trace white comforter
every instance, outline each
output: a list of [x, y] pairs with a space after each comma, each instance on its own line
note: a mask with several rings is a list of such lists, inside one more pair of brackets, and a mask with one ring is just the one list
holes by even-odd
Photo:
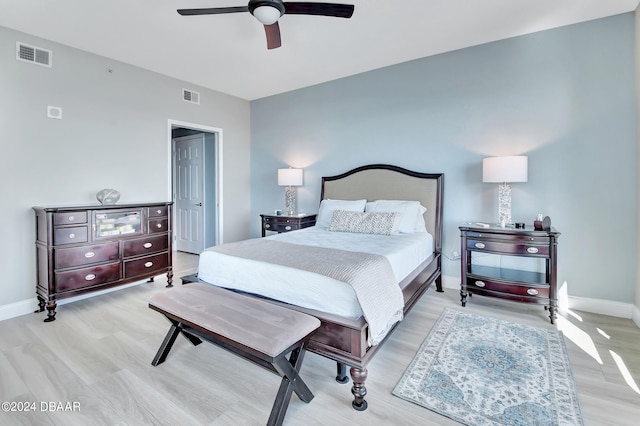
[[[198, 277], [207, 283], [261, 295], [288, 303], [349, 318], [358, 318], [363, 314], [352, 287], [344, 282], [310, 272], [272, 264], [227, 255], [208, 250], [200, 254]], [[266, 238], [290, 243], [377, 254], [385, 256], [390, 262], [398, 283], [433, 253], [433, 237], [426, 233], [402, 234], [391, 236], [352, 233], [330, 232], [324, 228], [312, 227], [297, 231], [273, 235]]]

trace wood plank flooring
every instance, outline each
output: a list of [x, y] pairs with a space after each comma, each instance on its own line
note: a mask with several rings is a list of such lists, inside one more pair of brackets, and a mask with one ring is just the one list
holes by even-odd
[[[151, 295], [165, 291], [166, 279], [158, 277], [155, 283], [147, 283], [59, 306], [57, 321], [44, 324], [44, 313], [26, 315], [0, 322], [0, 402], [35, 403], [35, 412], [0, 412], [0, 425], [265, 425], [280, 381], [278, 377], [210, 344], [194, 347], [180, 336], [166, 362], [158, 367], [151, 367], [151, 361], [170, 324], [163, 317], [146, 306]], [[367, 383], [369, 410], [359, 413], [351, 408], [350, 384], [340, 385], [334, 381], [335, 363], [311, 353], [307, 354], [301, 373], [316, 398], [306, 405], [293, 396], [284, 425], [452, 425], [458, 423], [391, 395], [391, 391], [444, 308], [460, 308], [458, 292], [449, 288], [443, 295], [430, 288], [370, 363]], [[629, 320], [581, 312], [561, 313], [558, 326], [564, 333], [586, 425], [637, 425], [640, 414], [640, 330]], [[464, 309], [470, 311], [540, 327], [550, 327], [546, 312], [541, 308], [474, 296]], [[197, 256], [179, 253], [174, 257], [175, 283], [179, 283], [179, 277], [196, 271]], [[79, 405], [79, 410], [62, 411], [51, 409], [50, 402], [56, 408], [67, 403]]]

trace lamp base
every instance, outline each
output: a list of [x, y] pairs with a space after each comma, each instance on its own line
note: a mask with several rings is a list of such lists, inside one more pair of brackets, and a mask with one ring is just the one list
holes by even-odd
[[291, 186], [287, 186], [285, 192], [285, 205], [284, 214], [292, 216], [297, 214], [297, 192], [295, 187]]
[[502, 226], [508, 225], [512, 224], [511, 207], [511, 186], [507, 183], [503, 183], [499, 185], [498, 192], [498, 206], [499, 216], [498, 223]]

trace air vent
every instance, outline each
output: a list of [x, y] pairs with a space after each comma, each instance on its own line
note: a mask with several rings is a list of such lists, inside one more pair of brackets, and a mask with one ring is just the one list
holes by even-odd
[[184, 100], [191, 103], [197, 104], [201, 103], [199, 101], [200, 94], [197, 92], [185, 89], [183, 89], [183, 100]]
[[48, 67], [52, 67], [52, 51], [33, 46], [28, 45], [17, 41], [16, 46], [16, 59], [18, 60], [32, 63]]

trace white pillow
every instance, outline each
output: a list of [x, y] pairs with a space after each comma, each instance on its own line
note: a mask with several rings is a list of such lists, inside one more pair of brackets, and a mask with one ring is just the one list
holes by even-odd
[[400, 214], [396, 212], [369, 212], [371, 213], [338, 210], [334, 210], [328, 231], [374, 234], [383, 235], [397, 235], [399, 223]]
[[400, 215], [399, 233], [427, 232], [424, 217], [425, 207], [421, 205], [419, 201], [385, 200], [378, 200], [366, 203], [365, 212], [398, 212]]
[[363, 212], [366, 204], [366, 199], [358, 200], [334, 200], [326, 199], [321, 201], [319, 211], [316, 222], [316, 226], [328, 228], [330, 225], [333, 213], [335, 210], [339, 210]]

